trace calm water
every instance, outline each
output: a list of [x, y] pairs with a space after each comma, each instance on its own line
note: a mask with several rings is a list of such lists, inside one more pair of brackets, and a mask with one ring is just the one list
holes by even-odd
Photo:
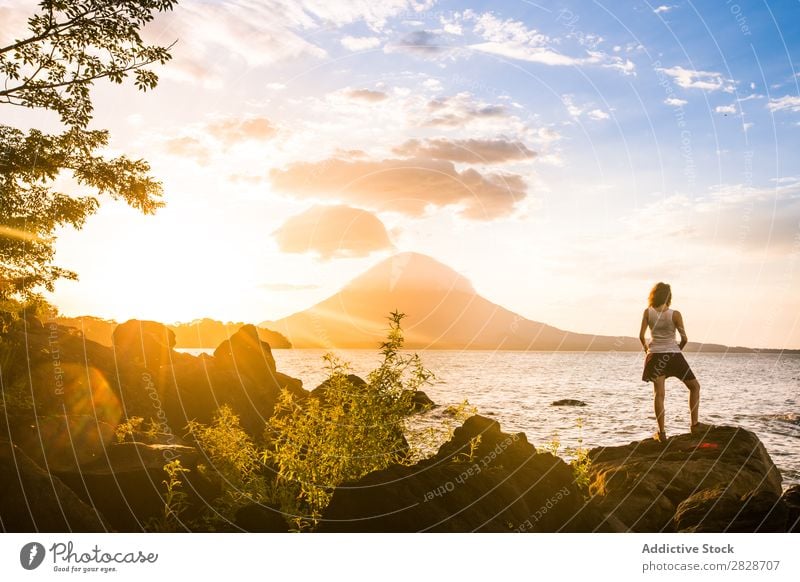
[[[557, 434], [563, 448], [575, 447], [582, 435], [584, 446], [623, 444], [649, 437], [655, 430], [655, 418], [652, 409], [651, 385], [641, 381], [643, 353], [619, 353], [445, 351], [428, 351], [421, 354], [425, 365], [437, 375], [436, 383], [424, 389], [436, 403], [442, 405], [458, 404], [466, 398], [482, 414], [498, 420], [506, 432], [524, 431], [532, 444], [543, 446]], [[784, 486], [800, 482], [800, 356], [771, 354], [687, 354], [687, 358], [701, 384], [700, 420], [717, 424], [735, 424], [754, 431], [761, 439], [784, 477]], [[320, 350], [274, 350], [279, 371], [303, 380], [305, 388], [313, 389], [325, 376]], [[687, 432], [689, 425], [687, 390], [677, 379], [667, 380], [666, 421], [668, 434]], [[350, 364], [355, 374], [364, 375], [379, 362], [378, 354], [368, 350], [343, 350], [337, 354]], [[564, 398], [578, 399], [587, 403], [586, 407], [552, 407], [551, 402]], [[443, 406], [428, 413], [420, 422], [435, 424], [442, 419]]]

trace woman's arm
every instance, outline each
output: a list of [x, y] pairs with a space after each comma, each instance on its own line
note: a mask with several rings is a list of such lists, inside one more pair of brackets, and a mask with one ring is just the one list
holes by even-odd
[[679, 311], [673, 311], [673, 322], [681, 338], [679, 346], [682, 351], [688, 341], [688, 338], [686, 333], [682, 316]]
[[648, 326], [648, 311], [646, 308], [643, 313], [640, 329], [639, 338], [642, 345], [644, 349], [645, 353], [649, 350], [648, 349], [645, 339], [645, 332]]

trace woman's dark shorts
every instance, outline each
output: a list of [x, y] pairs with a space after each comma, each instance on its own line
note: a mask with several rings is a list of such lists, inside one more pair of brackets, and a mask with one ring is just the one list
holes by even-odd
[[683, 381], [694, 380], [695, 376], [690, 367], [683, 354], [679, 352], [673, 353], [648, 353], [646, 357], [643, 371], [642, 380], [646, 382], [653, 381], [657, 376], [675, 377]]

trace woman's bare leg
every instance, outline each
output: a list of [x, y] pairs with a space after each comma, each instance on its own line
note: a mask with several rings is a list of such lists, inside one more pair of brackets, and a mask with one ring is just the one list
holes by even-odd
[[689, 391], [689, 406], [692, 426], [698, 423], [700, 396], [700, 383], [695, 379], [684, 381]]
[[654, 386], [654, 409], [658, 425], [658, 429], [660, 433], [665, 433], [665, 409], [664, 405], [665, 397], [665, 376], [658, 376], [653, 380]]

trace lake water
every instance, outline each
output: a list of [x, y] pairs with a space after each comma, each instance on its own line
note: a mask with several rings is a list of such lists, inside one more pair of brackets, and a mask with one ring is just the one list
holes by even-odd
[[[424, 390], [437, 404], [442, 405], [417, 420], [421, 424], [440, 425], [444, 408], [467, 399], [481, 414], [498, 420], [504, 432], [525, 432], [531, 443], [543, 448], [557, 435], [563, 450], [577, 446], [581, 437], [585, 447], [624, 444], [652, 436], [656, 426], [652, 405], [652, 385], [641, 381], [643, 353], [564, 352], [424, 351], [420, 353], [426, 366], [436, 374], [436, 382]], [[737, 425], [755, 431], [784, 476], [784, 486], [800, 483], [800, 356], [773, 354], [690, 354], [686, 356], [701, 385], [700, 419], [708, 423]], [[278, 370], [303, 380], [305, 388], [312, 389], [326, 377], [320, 350], [274, 350]], [[671, 377], [667, 380], [666, 425], [668, 435], [689, 432], [688, 392], [681, 382]], [[342, 350], [336, 354], [351, 364], [352, 372], [363, 376], [379, 362], [378, 353], [368, 350]], [[587, 403], [586, 407], [553, 407], [551, 402], [565, 398], [578, 399]], [[193, 354], [205, 350], [182, 350]]]

